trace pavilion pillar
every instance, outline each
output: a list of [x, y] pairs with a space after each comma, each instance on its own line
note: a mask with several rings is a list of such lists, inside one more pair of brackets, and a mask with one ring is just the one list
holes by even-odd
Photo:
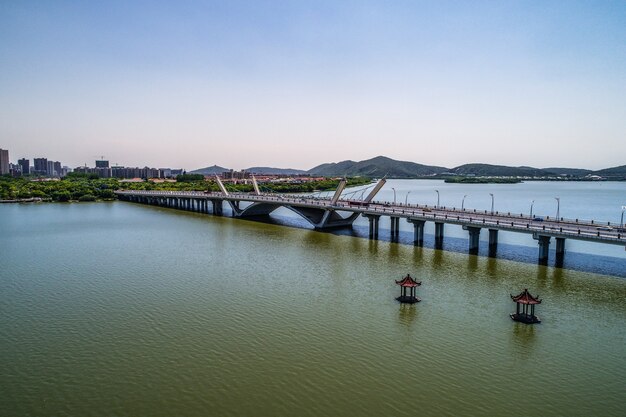
[[547, 265], [549, 256], [549, 249], [550, 241], [551, 237], [543, 235], [533, 235], [533, 238], [537, 240], [539, 246], [538, 263], [542, 265]]
[[479, 249], [479, 240], [481, 228], [477, 227], [469, 226], [463, 226], [463, 229], [467, 230], [469, 234], [469, 254], [477, 254]]
[[436, 222], [435, 223], [435, 248], [438, 249], [442, 249], [443, 247], [444, 227], [444, 223]]
[[409, 219], [411, 218], [407, 219], [408, 222], [413, 224], [414, 228], [414, 238], [413, 242], [415, 246], [423, 246], [424, 240], [424, 230], [425, 220]]
[[498, 240], [498, 230], [496, 229], [489, 229], [489, 257], [495, 257], [497, 252]]

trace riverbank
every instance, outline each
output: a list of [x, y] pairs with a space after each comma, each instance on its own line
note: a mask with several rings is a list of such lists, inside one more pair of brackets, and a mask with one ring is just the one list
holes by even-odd
[[521, 179], [513, 178], [504, 178], [482, 177], [449, 177], [444, 179], [444, 183], [450, 183], [473, 184], [515, 184], [523, 182]]

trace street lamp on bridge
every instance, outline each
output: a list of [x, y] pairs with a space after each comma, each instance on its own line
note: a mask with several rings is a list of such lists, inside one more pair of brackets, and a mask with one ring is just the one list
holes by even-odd
[[469, 195], [464, 195], [462, 199], [461, 210], [464, 211], [464, 204], [465, 198]]
[[440, 199], [440, 195], [439, 190], [434, 190], [437, 194], [437, 203], [436, 208], [439, 208]]
[[494, 197], [493, 193], [489, 193], [489, 194], [491, 197], [491, 213], [493, 216], [494, 212]]
[[396, 203], [396, 191], [394, 187], [390, 188], [393, 190], [394, 198], [394, 206]]
[[409, 195], [411, 191], [408, 191], [405, 197], [405, 205], [409, 204], [408, 203], [408, 195]]
[[555, 197], [555, 199], [557, 202], [557, 210], [556, 214], [557, 222], [561, 221], [560, 220], [560, 199], [559, 197]]
[[533, 200], [531, 201], [530, 210], [530, 216], [529, 216], [532, 220], [533, 214], [533, 208], [535, 200]]

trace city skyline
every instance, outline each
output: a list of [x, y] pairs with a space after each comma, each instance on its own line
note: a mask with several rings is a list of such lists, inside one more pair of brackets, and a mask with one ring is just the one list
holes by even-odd
[[3, 149], [10, 149], [12, 163], [21, 158], [49, 157], [73, 167], [89, 164], [103, 154], [112, 164], [181, 167], [191, 170], [215, 164], [237, 169], [260, 165], [307, 170], [321, 163], [368, 159], [379, 155], [429, 165], [452, 167], [473, 162], [512, 166], [527, 165], [544, 168], [554, 166], [597, 169], [623, 165], [626, 152], [626, 77], [626, 4], [622, 2], [479, 3], [447, 2], [315, 2], [233, 2], [184, 2], [173, 5], [138, 2], [77, 5], [69, 2], [5, 4], [0, 10], [0, 64], [4, 69], [0, 84], [0, 135]]

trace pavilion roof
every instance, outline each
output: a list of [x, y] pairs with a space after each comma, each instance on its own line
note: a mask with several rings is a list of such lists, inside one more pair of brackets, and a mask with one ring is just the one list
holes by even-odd
[[416, 287], [421, 285], [421, 281], [417, 281], [413, 279], [410, 275], [411, 274], [406, 274], [408, 275], [401, 280], [395, 280], [396, 284], [401, 286], [404, 287]]
[[521, 293], [515, 296], [511, 295], [512, 300], [517, 303], [524, 304], [540, 304], [542, 300], [540, 300], [537, 295], [537, 297], [533, 297], [528, 291], [528, 289], [523, 289], [525, 290]]

